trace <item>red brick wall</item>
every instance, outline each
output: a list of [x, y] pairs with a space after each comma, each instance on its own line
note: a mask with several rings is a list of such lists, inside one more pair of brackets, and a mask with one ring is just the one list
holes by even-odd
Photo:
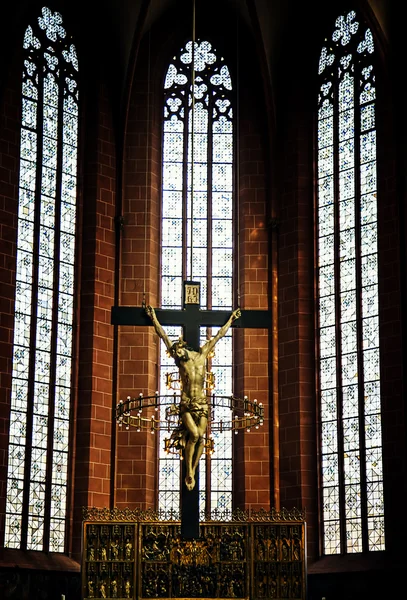
[[111, 111], [105, 87], [95, 84], [95, 97], [87, 99], [92, 110], [85, 116], [86, 134], [83, 129], [84, 159], [83, 222], [81, 256], [81, 280], [80, 313], [81, 319], [78, 362], [78, 382], [76, 424], [76, 447], [74, 488], [76, 552], [80, 546], [77, 538], [82, 517], [81, 510], [83, 506], [109, 507], [112, 502], [110, 476], [111, 462], [114, 457], [112, 450], [112, 416], [113, 327], [110, 323], [111, 307], [114, 303], [115, 239], [115, 212], [116, 164], [114, 132], [111, 117]]
[[312, 159], [312, 121], [307, 113], [294, 115], [287, 111], [286, 126], [284, 133], [285, 143], [281, 151], [284, 158], [282, 189], [279, 218], [279, 256], [278, 269], [279, 291], [279, 381], [280, 399], [279, 403], [280, 469], [280, 505], [290, 508], [306, 509], [308, 528], [308, 552], [313, 556], [317, 550], [316, 514], [317, 490], [316, 463], [316, 412], [314, 344], [313, 232]]
[[[252, 79], [252, 85], [242, 82], [240, 86], [239, 175], [238, 206], [239, 214], [235, 216], [238, 223], [239, 234], [237, 239], [239, 244], [239, 274], [236, 278], [240, 296], [237, 300], [243, 309], [269, 309], [269, 251], [268, 210], [267, 201], [269, 194], [266, 172], [267, 143], [263, 134], [265, 116], [258, 95], [254, 96]], [[235, 346], [236, 393], [241, 396], [246, 395], [252, 400], [256, 399], [264, 405], [265, 417], [263, 426], [257, 430], [252, 428], [250, 432], [241, 432], [234, 437], [235, 453], [234, 475], [235, 505], [241, 508], [257, 510], [270, 508], [270, 413], [269, 396], [271, 387], [269, 376], [271, 371], [270, 362], [269, 340], [271, 333], [266, 329], [249, 329], [237, 332]]]
[[[159, 96], [151, 84], [152, 77], [148, 78], [146, 57], [142, 53], [138, 63], [145, 66], [135, 76], [126, 131], [123, 203], [124, 226], [122, 235], [121, 260], [120, 305], [141, 306], [144, 300], [156, 308], [158, 301], [159, 245], [160, 236], [159, 219], [159, 183], [161, 172], [160, 144], [161, 130], [160, 120], [161, 108], [156, 106]], [[156, 434], [137, 432], [133, 427], [130, 431], [118, 431], [116, 506], [123, 508], [154, 508], [156, 503], [157, 467]], [[119, 331], [119, 398], [124, 399], [128, 396], [135, 397], [141, 393], [145, 396], [154, 394], [157, 388], [158, 339], [151, 327], [123, 327]]]

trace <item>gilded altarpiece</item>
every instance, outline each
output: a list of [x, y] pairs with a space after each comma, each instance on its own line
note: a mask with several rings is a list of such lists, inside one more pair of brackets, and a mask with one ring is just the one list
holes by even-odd
[[208, 520], [200, 524], [200, 539], [185, 540], [181, 538], [179, 520], [159, 520], [158, 515], [151, 512], [86, 509], [85, 513], [82, 576], [84, 600], [93, 598], [147, 600], [153, 598], [193, 598], [284, 599], [303, 600], [305, 596], [305, 525], [302, 512], [294, 511], [245, 513], [239, 512], [222, 521]]

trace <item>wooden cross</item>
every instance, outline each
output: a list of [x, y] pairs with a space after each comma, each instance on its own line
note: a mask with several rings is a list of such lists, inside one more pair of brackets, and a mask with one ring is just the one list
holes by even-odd
[[[183, 309], [179, 310], [169, 309], [154, 309], [161, 326], [183, 326], [183, 340], [198, 353], [200, 349], [200, 326], [223, 326], [230, 316], [230, 311], [200, 310], [200, 282], [184, 281], [183, 290]], [[181, 535], [186, 539], [194, 539], [199, 537], [199, 470], [196, 468], [196, 484], [190, 492], [185, 486], [185, 459], [182, 468], [181, 499]], [[146, 326], [154, 326], [147, 314], [144, 307], [112, 306], [111, 323], [115, 325]], [[271, 328], [272, 322], [271, 310], [241, 310], [241, 316], [231, 324], [233, 328]]]

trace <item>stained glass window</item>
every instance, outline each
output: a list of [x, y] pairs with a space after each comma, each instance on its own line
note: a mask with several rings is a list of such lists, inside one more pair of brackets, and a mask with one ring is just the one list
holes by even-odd
[[[201, 282], [201, 308], [226, 310], [232, 308], [233, 176], [233, 138], [232, 87], [229, 71], [225, 62], [208, 41], [198, 40], [193, 44], [190, 40], [169, 66], [164, 85], [163, 166], [162, 185], [162, 307], [180, 308], [182, 304], [182, 282], [187, 279]], [[232, 510], [232, 441], [230, 432], [215, 433], [215, 454], [200, 461], [201, 510]], [[180, 468], [179, 459], [160, 450], [160, 464], [159, 508], [179, 510]], [[228, 335], [219, 341], [210, 368], [215, 375], [216, 394], [229, 396], [232, 392], [232, 336]], [[173, 361], [167, 358], [162, 347], [161, 383], [164, 392], [165, 373], [174, 369]], [[201, 343], [216, 334], [217, 329], [201, 330]], [[177, 330], [168, 328], [167, 332], [175, 341], [181, 333]], [[216, 414], [215, 419], [221, 418], [221, 414]]]
[[75, 48], [63, 25], [61, 14], [44, 7], [38, 20], [26, 29], [23, 44], [24, 50], [18, 215], [15, 315], [5, 535], [5, 547], [64, 552], [66, 519], [73, 327], [77, 162], [78, 100], [77, 80], [78, 62]]
[[333, 34], [321, 54], [319, 66], [320, 86], [318, 102], [318, 190], [317, 213], [318, 251], [319, 365], [323, 548], [325, 554], [351, 553], [384, 549], [384, 526], [379, 351], [377, 196], [375, 107], [374, 46], [372, 33], [353, 11], [337, 18]]

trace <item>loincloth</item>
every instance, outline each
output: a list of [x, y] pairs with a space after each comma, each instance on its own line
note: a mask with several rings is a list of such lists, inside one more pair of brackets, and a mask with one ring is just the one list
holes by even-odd
[[182, 420], [182, 416], [186, 413], [190, 414], [196, 425], [199, 425], [202, 418], [208, 419], [209, 411], [206, 399], [194, 397], [192, 398], [186, 398], [181, 400], [179, 413], [180, 415], [180, 420], [177, 426], [174, 430], [171, 436], [170, 446], [179, 449], [181, 449], [185, 447], [188, 437], [189, 431], [188, 429]]
[[203, 417], [207, 419], [209, 412], [207, 403], [205, 398], [203, 403], [201, 398], [192, 397], [194, 398], [186, 398], [185, 400], [181, 400], [180, 405], [180, 416], [186, 413], [190, 413], [195, 423], [198, 425], [200, 421]]

